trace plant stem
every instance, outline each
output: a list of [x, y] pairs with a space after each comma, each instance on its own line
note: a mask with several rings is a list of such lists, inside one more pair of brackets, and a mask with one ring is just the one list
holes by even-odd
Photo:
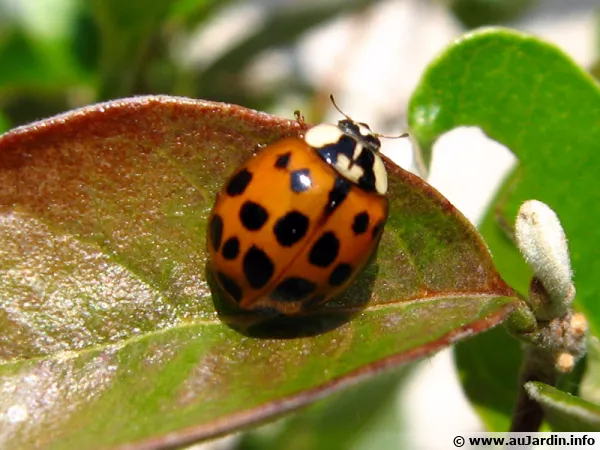
[[517, 400], [513, 414], [510, 432], [538, 432], [544, 417], [543, 411], [539, 403], [530, 398], [525, 389], [525, 383], [532, 381], [540, 381], [554, 387], [558, 379], [558, 373], [554, 367], [554, 356], [549, 351], [542, 348], [526, 344], [523, 365], [521, 371]]

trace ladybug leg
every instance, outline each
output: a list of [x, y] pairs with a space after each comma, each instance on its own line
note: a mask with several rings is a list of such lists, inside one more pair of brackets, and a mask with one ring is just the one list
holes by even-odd
[[298, 110], [295, 110], [294, 113], [296, 120], [301, 127], [304, 128], [306, 127], [305, 118], [303, 114]]

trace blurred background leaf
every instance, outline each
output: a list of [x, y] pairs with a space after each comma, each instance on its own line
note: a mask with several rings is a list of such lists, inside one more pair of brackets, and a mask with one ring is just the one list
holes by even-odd
[[533, 0], [441, 0], [448, 5], [456, 16], [463, 24], [466, 28], [473, 28], [487, 25], [507, 23], [517, 19], [531, 8]]
[[[283, 91], [307, 94], [315, 91], [304, 79], [302, 70], [289, 72], [283, 83], [267, 84], [257, 91], [248, 70], [252, 62], [268, 51], [288, 48], [310, 29], [346, 13], [356, 13], [377, 3], [370, 0], [332, 1], [327, 2], [313, 1], [287, 4], [206, 0], [184, 0], [148, 3], [140, 0], [127, 1], [109, 0], [27, 0], [17, 3], [2, 0], [0, 6], [0, 58], [4, 67], [0, 72], [0, 107], [14, 124], [22, 124], [75, 107], [103, 100], [141, 94], [165, 93], [242, 104], [259, 109], [267, 109], [275, 103]], [[229, 15], [235, 8], [247, 11], [246, 19], [231, 24], [240, 37], [230, 39], [221, 49], [203, 51], [198, 39], [214, 43], [223, 39], [213, 32], [213, 22]]]
[[1, 112], [0, 113], [0, 133], [2, 133], [10, 128], [10, 125], [7, 117]]
[[600, 432], [600, 407], [592, 403], [543, 383], [541, 382], [530, 382], [526, 384], [526, 390], [530, 396], [542, 405], [546, 415], [546, 419], [549, 423], [554, 431], [565, 432]]
[[98, 99], [102, 100], [112, 98], [116, 98], [138, 93], [136, 88], [140, 83], [147, 65], [146, 61], [152, 56], [153, 47], [157, 44], [160, 49], [160, 38], [165, 18], [169, 16], [173, 3], [168, 1], [148, 2], [137, 0], [128, 1], [116, 0], [93, 0], [91, 4], [92, 14], [96, 21], [100, 36], [101, 48], [99, 58], [99, 74]]
[[318, 402], [299, 413], [248, 433], [241, 438], [236, 447], [237, 450], [277, 450], [281, 449], [292, 450], [317, 449], [340, 450], [352, 449], [357, 450], [402, 448], [401, 433], [393, 431], [398, 428], [400, 421], [398, 406], [398, 390], [412, 366], [408, 366], [397, 370], [382, 374]]
[[[525, 296], [533, 272], [526, 264], [509, 237], [519, 205], [529, 198], [543, 201], [556, 211], [568, 237], [577, 290], [575, 305], [586, 314], [592, 334], [600, 335], [600, 304], [597, 300], [600, 290], [596, 275], [600, 269], [596, 248], [589, 243], [599, 241], [597, 223], [600, 219], [596, 174], [600, 169], [597, 145], [599, 139], [597, 123], [600, 112], [600, 88], [589, 75], [557, 48], [534, 37], [506, 29], [489, 29], [471, 33], [452, 45], [429, 66], [411, 100], [409, 116], [412, 131], [423, 149], [425, 162], [430, 159], [433, 143], [443, 133], [459, 126], [478, 126], [491, 137], [507, 146], [518, 157], [519, 165], [506, 182], [480, 228], [503, 276]], [[475, 404], [484, 422], [494, 430], [506, 429], [517, 386], [513, 381], [520, 364], [519, 353], [508, 340], [497, 341], [489, 334], [456, 347], [458, 365], [467, 394]], [[485, 371], [494, 367], [498, 373], [505, 371], [512, 387], [503, 393], [499, 390], [505, 377], [484, 376]], [[471, 359], [475, 351], [479, 356], [476, 362]], [[481, 395], [487, 390], [495, 394]]]
[[585, 373], [582, 374], [581, 383], [578, 394], [584, 399], [594, 403], [600, 405], [600, 343], [597, 337], [590, 337], [588, 344], [588, 350], [587, 365]]
[[[517, 393], [519, 373], [522, 355], [520, 343], [513, 336], [509, 335], [504, 327], [498, 327], [478, 337], [460, 343], [455, 346], [454, 352], [461, 382], [466, 394], [482, 419], [487, 430], [500, 432], [509, 429]], [[489, 355], [493, 348], [493, 354]]]

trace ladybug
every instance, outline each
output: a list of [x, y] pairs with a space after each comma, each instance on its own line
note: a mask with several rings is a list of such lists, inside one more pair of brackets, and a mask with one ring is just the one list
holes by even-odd
[[284, 138], [266, 147], [239, 167], [227, 181], [218, 195], [209, 218], [207, 246], [209, 255], [208, 269], [227, 298], [243, 310], [265, 310], [284, 315], [296, 315], [312, 309], [343, 292], [364, 268], [377, 248], [388, 214], [387, 173], [379, 153], [381, 135], [373, 133], [367, 124], [356, 122], [339, 110], [332, 96], [332, 103], [345, 118], [336, 125], [322, 124], [312, 127], [301, 136]]

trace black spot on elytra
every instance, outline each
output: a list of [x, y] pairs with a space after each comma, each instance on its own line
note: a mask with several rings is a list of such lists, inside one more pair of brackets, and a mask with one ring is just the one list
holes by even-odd
[[223, 288], [236, 302], [240, 302], [242, 298], [242, 291], [239, 285], [234, 281], [223, 273], [221, 272], [217, 272], [217, 276]]
[[231, 178], [227, 185], [226, 190], [227, 194], [231, 196], [237, 196], [242, 194], [246, 189], [252, 179], [252, 173], [247, 170], [248, 169], [243, 169]]
[[275, 167], [277, 168], [286, 169], [288, 166], [290, 161], [291, 153], [289, 152], [284, 154], [283, 154], [278, 157], [275, 163]]
[[329, 284], [333, 286], [339, 286], [346, 282], [352, 272], [352, 266], [348, 264], [344, 263], [339, 263], [332, 272], [329, 278]]
[[339, 252], [339, 241], [333, 232], [329, 231], [323, 234], [314, 244], [309, 254], [309, 262], [316, 266], [325, 268], [335, 261]]
[[316, 284], [304, 278], [298, 277], [288, 277], [278, 284], [271, 295], [271, 298], [276, 301], [288, 302], [299, 301], [305, 298], [316, 290]]
[[385, 220], [381, 220], [381, 221], [377, 223], [374, 227], [372, 231], [372, 238], [374, 239], [378, 238], [382, 231], [385, 223]]
[[223, 227], [223, 222], [222, 218], [218, 215], [214, 215], [211, 220], [210, 227], [211, 243], [215, 251], [218, 252], [221, 244], [222, 239]]
[[252, 246], [246, 253], [243, 260], [243, 271], [250, 285], [254, 288], [259, 289], [265, 286], [272, 276], [274, 272], [274, 264], [267, 254], [262, 250], [254, 246]]
[[291, 211], [284, 216], [278, 219], [273, 230], [276, 238], [279, 244], [285, 247], [289, 247], [293, 245], [303, 238], [308, 230], [309, 220], [305, 215], [297, 211]]
[[299, 169], [301, 170], [292, 171], [290, 174], [290, 185], [293, 192], [300, 193], [304, 192], [311, 188], [312, 182], [309, 169]]
[[223, 244], [222, 253], [223, 257], [228, 260], [233, 260], [238, 256], [240, 247], [240, 243], [237, 237], [231, 237]]
[[325, 207], [324, 214], [326, 217], [333, 213], [343, 202], [346, 198], [351, 188], [350, 182], [344, 178], [340, 176], [338, 176], [335, 181], [332, 189], [329, 193], [327, 203]]
[[255, 231], [260, 229], [264, 225], [268, 218], [268, 213], [265, 208], [258, 204], [251, 201], [246, 201], [242, 206], [239, 213], [239, 216], [243, 226], [247, 229], [251, 231]]
[[353, 222], [352, 229], [356, 235], [362, 234], [367, 230], [369, 222], [369, 214], [365, 211], [356, 215]]

